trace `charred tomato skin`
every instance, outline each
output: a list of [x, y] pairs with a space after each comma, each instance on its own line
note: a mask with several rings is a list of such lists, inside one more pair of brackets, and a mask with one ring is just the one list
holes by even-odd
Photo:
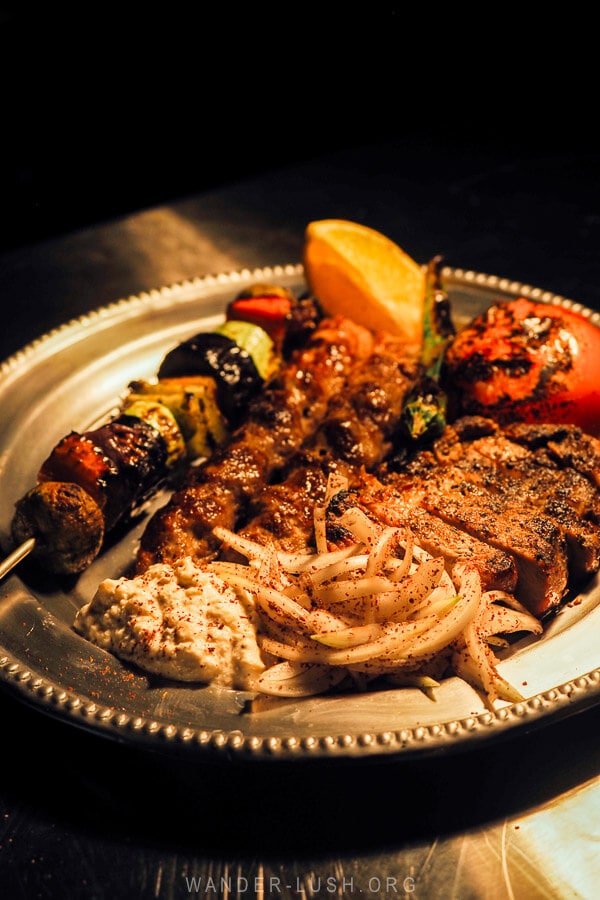
[[484, 415], [493, 417], [503, 425], [517, 421], [571, 423], [591, 434], [600, 436], [600, 329], [585, 316], [568, 308], [520, 297], [513, 300], [496, 302], [458, 333], [447, 350], [441, 378], [448, 395], [451, 415]]

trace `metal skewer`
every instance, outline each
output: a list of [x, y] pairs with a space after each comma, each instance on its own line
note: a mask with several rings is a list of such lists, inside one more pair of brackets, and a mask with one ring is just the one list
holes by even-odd
[[26, 540], [7, 556], [0, 564], [0, 580], [6, 575], [33, 550], [35, 543], [35, 538], [31, 537]]

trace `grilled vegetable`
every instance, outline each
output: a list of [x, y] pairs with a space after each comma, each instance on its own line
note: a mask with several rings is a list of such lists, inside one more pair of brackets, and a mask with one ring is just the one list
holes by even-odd
[[281, 347], [292, 311], [297, 302], [293, 293], [287, 289], [277, 286], [265, 284], [256, 284], [241, 292], [227, 307], [226, 316], [228, 320], [244, 321], [261, 327], [271, 338], [274, 343]]
[[236, 339], [218, 331], [200, 333], [178, 345], [165, 356], [158, 372], [159, 379], [193, 374], [212, 377], [216, 383], [218, 406], [231, 425], [238, 424], [251, 398], [259, 392], [264, 382], [261, 370], [268, 372], [268, 360], [265, 353], [266, 341], [272, 346], [271, 338], [258, 326], [248, 325], [244, 335], [240, 328]]
[[88, 492], [78, 484], [48, 481], [39, 484], [17, 502], [12, 525], [13, 538], [19, 544], [33, 537], [35, 541], [35, 554], [42, 567], [55, 574], [73, 574], [79, 572], [93, 561], [100, 551], [105, 535], [105, 521], [100, 507]]
[[249, 354], [253, 361], [259, 375], [264, 382], [275, 372], [277, 365], [274, 349], [274, 344], [268, 333], [260, 326], [239, 320], [229, 319], [216, 328], [216, 333], [221, 334], [234, 340], [236, 344]]
[[227, 423], [217, 404], [217, 392], [214, 378], [198, 376], [186, 376], [178, 378], [163, 378], [155, 382], [142, 380], [132, 382], [129, 386], [129, 393], [126, 399], [126, 403], [134, 406], [138, 403], [153, 402], [165, 406], [170, 410], [178, 425], [185, 444], [188, 459], [196, 459], [210, 456], [217, 446], [223, 443], [228, 435]]
[[421, 443], [439, 436], [445, 427], [447, 410], [447, 398], [439, 380], [444, 352], [455, 331], [452, 321], [449, 300], [441, 282], [441, 259], [438, 255], [429, 264], [426, 277], [426, 289], [424, 306], [422, 360], [424, 370], [423, 375], [407, 395], [401, 419], [402, 432], [413, 441]]
[[136, 397], [130, 396], [123, 408], [123, 415], [134, 418], [138, 418], [153, 426], [161, 435], [166, 445], [166, 464], [169, 468], [186, 458], [187, 450], [183, 434], [173, 413], [169, 407], [154, 397]]
[[79, 484], [96, 502], [102, 511], [107, 532], [128, 513], [133, 513], [168, 476], [168, 453], [164, 438], [153, 425], [137, 417], [121, 415], [96, 430], [82, 433], [72, 432], [60, 441], [42, 465], [38, 475], [38, 482], [55, 481]]
[[446, 354], [443, 377], [456, 414], [479, 414], [495, 418], [502, 425], [516, 421], [568, 423], [578, 425], [587, 433], [600, 437], [600, 330], [588, 319], [575, 311], [522, 297], [493, 304], [458, 334]]
[[[164, 359], [157, 380], [132, 382], [118, 415], [98, 428], [81, 433], [73, 431], [58, 443], [39, 469], [37, 486], [17, 502], [12, 524], [12, 539], [18, 544], [34, 539], [29, 550], [49, 572], [73, 574], [86, 568], [99, 552], [106, 536], [118, 523], [135, 514], [183, 462], [209, 456], [229, 435], [229, 422], [241, 419], [249, 399], [278, 366], [272, 338], [256, 324], [230, 319], [211, 334], [198, 335], [170, 351]], [[170, 371], [179, 377], [168, 377]]]

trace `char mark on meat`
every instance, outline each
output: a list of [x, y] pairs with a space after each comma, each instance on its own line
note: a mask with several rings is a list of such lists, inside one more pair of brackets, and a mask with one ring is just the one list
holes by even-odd
[[410, 528], [417, 543], [433, 556], [443, 556], [449, 575], [458, 560], [469, 560], [479, 572], [484, 590], [496, 590], [514, 594], [518, 578], [517, 566], [513, 557], [504, 550], [489, 544], [434, 514], [419, 504], [419, 495], [396, 489], [393, 484], [385, 484], [372, 477], [365, 477], [357, 493], [357, 504], [371, 517], [386, 526]]
[[454, 464], [459, 474], [469, 481], [492, 493], [503, 497], [512, 504], [525, 504], [552, 520], [561, 532], [566, 543], [569, 561], [569, 574], [574, 583], [584, 581], [597, 571], [600, 561], [600, 534], [597, 527], [600, 511], [599, 495], [590, 480], [574, 469], [560, 468], [543, 452], [532, 450], [511, 440], [491, 422], [489, 428], [474, 430], [472, 421], [465, 423], [459, 421], [454, 428], [449, 428], [434, 450], [435, 459]]
[[506, 428], [506, 435], [516, 442], [544, 454], [558, 466], [574, 469], [589, 480], [596, 488], [600, 488], [600, 439], [585, 433], [578, 427], [573, 425], [531, 424], [517, 423]]
[[294, 457], [297, 463], [284, 480], [265, 487], [250, 505], [248, 522], [238, 530], [245, 537], [263, 545], [275, 542], [282, 550], [292, 552], [311, 544], [313, 528], [315, 504], [321, 504], [325, 497], [329, 472], [328, 460], [316, 460], [311, 456], [305, 456], [305, 465], [300, 465], [300, 456]]
[[272, 480], [251, 502], [248, 508], [248, 521], [240, 530], [244, 536], [262, 543], [274, 540], [287, 551], [310, 545], [313, 538], [314, 506], [324, 501], [329, 474], [345, 476], [351, 484], [363, 473], [379, 464], [392, 451], [397, 437], [398, 425], [406, 395], [418, 377], [418, 363], [407, 356], [406, 343], [390, 335], [378, 335], [372, 355], [351, 372], [343, 392], [332, 396], [326, 414], [317, 429], [281, 470], [272, 473]]
[[560, 530], [551, 519], [537, 511], [500, 495], [494, 494], [460, 477], [453, 477], [441, 472], [440, 476], [429, 480], [425, 487], [421, 502], [424, 507], [450, 524], [511, 555], [515, 559], [518, 575], [515, 593], [536, 616], [544, 615], [561, 602], [568, 587], [568, 560], [565, 542]]
[[174, 493], [167, 505], [152, 516], [142, 536], [137, 561], [138, 573], [158, 562], [171, 563], [185, 554], [200, 558], [213, 556], [218, 546], [211, 530], [217, 525], [233, 529], [243, 517], [247, 501], [267, 484], [272, 473], [282, 467], [286, 461], [318, 426], [326, 412], [330, 399], [342, 391], [351, 370], [370, 356], [373, 350], [373, 336], [369, 331], [342, 317], [323, 320], [310, 337], [306, 347], [293, 353], [289, 362], [265, 388], [250, 409], [245, 422], [235, 431], [230, 440], [202, 465], [192, 469], [188, 483]]
[[543, 615], [557, 607], [569, 588], [578, 586], [598, 570], [600, 563], [600, 499], [592, 474], [596, 466], [597, 441], [583, 441], [584, 452], [575, 453], [585, 435], [569, 427], [514, 427], [502, 429], [491, 420], [478, 417], [464, 417], [445, 429], [444, 435], [430, 448], [416, 453], [394, 472], [389, 466], [380, 473], [383, 479], [439, 518], [512, 556], [517, 564], [519, 578], [515, 593], [536, 615]]

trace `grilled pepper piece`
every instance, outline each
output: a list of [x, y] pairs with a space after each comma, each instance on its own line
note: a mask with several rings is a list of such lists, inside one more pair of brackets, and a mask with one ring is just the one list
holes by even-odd
[[439, 382], [439, 378], [445, 350], [455, 333], [448, 296], [443, 289], [441, 281], [441, 257], [436, 256], [429, 263], [426, 278], [426, 289], [424, 306], [422, 362], [423, 366], [423, 374], [406, 398], [401, 419], [402, 432], [414, 442], [422, 443], [440, 435], [446, 425], [447, 397]]
[[235, 320], [248, 322], [259, 326], [266, 331], [277, 346], [281, 347], [286, 331], [289, 318], [296, 302], [294, 294], [287, 289], [279, 286], [258, 283], [241, 292], [227, 307], [226, 316], [228, 320]]
[[94, 499], [102, 511], [107, 532], [120, 520], [135, 512], [166, 479], [168, 474], [166, 444], [160, 432], [152, 425], [137, 417], [121, 415], [100, 428], [82, 433], [72, 432], [60, 441], [39, 469], [38, 482], [57, 481], [76, 483]]

